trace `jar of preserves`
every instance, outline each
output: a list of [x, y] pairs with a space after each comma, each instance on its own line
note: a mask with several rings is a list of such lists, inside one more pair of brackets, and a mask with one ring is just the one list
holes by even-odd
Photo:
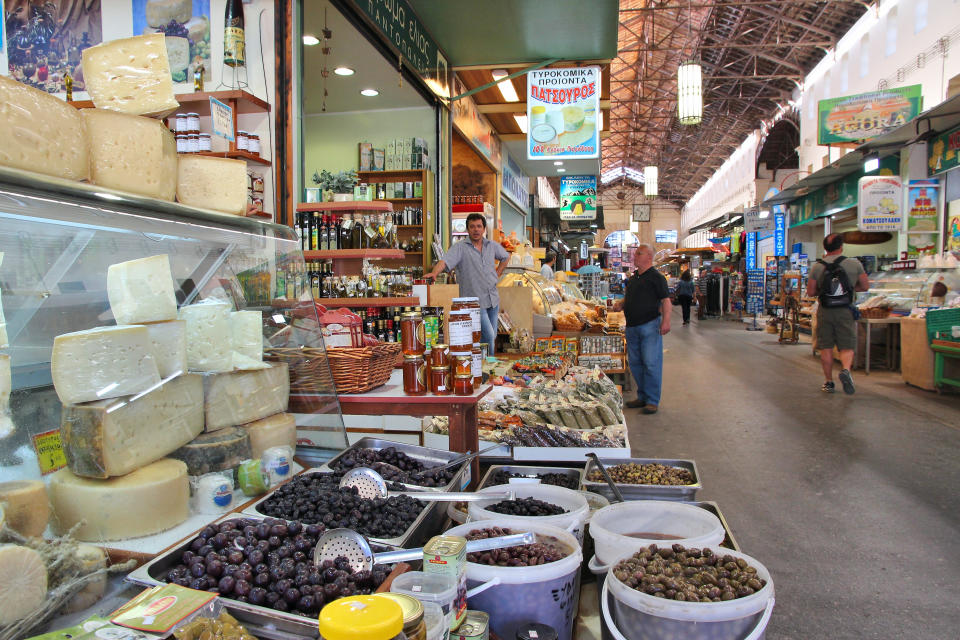
[[195, 153], [199, 152], [199, 138], [198, 134], [190, 133], [187, 139], [187, 153]]
[[431, 366], [438, 367], [449, 367], [448, 356], [449, 351], [447, 345], [443, 344], [433, 344], [431, 352]]
[[199, 134], [199, 114], [192, 112], [187, 114], [186, 113], [187, 119], [186, 125], [188, 133], [195, 133]]
[[184, 134], [178, 134], [175, 136], [177, 151], [177, 153], [187, 153], [187, 136]]
[[247, 132], [238, 130], [236, 137], [236, 145], [238, 150], [245, 151], [249, 151], [249, 141]]
[[405, 355], [416, 355], [423, 356], [425, 349], [424, 323], [421, 314], [416, 312], [408, 312], [401, 315], [401, 326], [402, 350]]
[[208, 152], [212, 151], [212, 139], [210, 134], [206, 133], [200, 133], [199, 136], [199, 151], [204, 152]]
[[451, 377], [451, 369], [447, 366], [433, 366], [431, 369], [431, 377], [430, 390], [433, 395], [448, 395], [452, 392]]
[[477, 389], [481, 386], [482, 380], [482, 354], [479, 343], [474, 343], [471, 353], [471, 357], [473, 381], [474, 388]]
[[448, 341], [451, 351], [469, 351], [474, 343], [473, 336], [473, 323], [470, 310], [468, 309], [451, 310], [449, 317], [449, 332]]
[[374, 594], [378, 597], [390, 599], [400, 605], [403, 613], [403, 632], [409, 640], [426, 640], [426, 628], [424, 618], [424, 608], [422, 603], [416, 598], [410, 595], [400, 593], [386, 592], [387, 593]]
[[482, 341], [481, 317], [481, 310], [478, 297], [461, 297], [453, 299], [451, 309], [454, 310], [469, 310], [472, 323], [472, 338], [471, 343], [478, 343]]
[[454, 378], [454, 394], [460, 396], [472, 395], [474, 390], [473, 387], [473, 378], [472, 374], [468, 374], [464, 375], [456, 375]]
[[186, 133], [188, 130], [188, 119], [187, 114], [179, 113], [175, 115], [175, 133]]
[[404, 624], [404, 612], [400, 605], [394, 601], [374, 595], [361, 595], [341, 598], [324, 606], [319, 615], [318, 626], [320, 636], [325, 640], [354, 640], [359, 637], [368, 640], [390, 640], [407, 639], [403, 632]]
[[255, 134], [248, 134], [248, 148], [249, 152], [255, 155], [260, 156], [261, 148], [259, 136]]
[[469, 350], [465, 352], [451, 352], [449, 356], [452, 370], [454, 375], [473, 375], [472, 354]]
[[415, 395], [413, 396], [425, 395], [427, 391], [426, 366], [423, 356], [412, 354], [404, 356], [403, 367], [403, 383], [405, 395]]

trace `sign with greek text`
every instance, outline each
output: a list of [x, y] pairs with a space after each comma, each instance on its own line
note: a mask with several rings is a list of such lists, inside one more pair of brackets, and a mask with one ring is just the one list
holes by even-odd
[[567, 220], [586, 221], [595, 220], [597, 213], [596, 176], [562, 176], [560, 184], [560, 220]]
[[818, 101], [818, 144], [822, 145], [866, 141], [909, 122], [919, 114], [922, 108], [922, 85], [895, 88], [826, 100]]
[[757, 263], [757, 232], [747, 232], [746, 237], [746, 269], [751, 270], [756, 269]]
[[858, 228], [862, 231], [900, 231], [903, 226], [903, 213], [902, 209], [903, 195], [902, 180], [896, 176], [866, 176], [859, 179], [858, 218]]
[[779, 213], [775, 218], [774, 247], [776, 256], [782, 256], [786, 255], [786, 224], [785, 215]]
[[527, 117], [528, 121], [527, 148], [528, 159], [553, 159], [598, 158], [600, 153], [599, 126], [600, 111], [599, 106], [601, 75], [599, 65], [573, 68], [548, 68], [530, 71], [527, 75]]

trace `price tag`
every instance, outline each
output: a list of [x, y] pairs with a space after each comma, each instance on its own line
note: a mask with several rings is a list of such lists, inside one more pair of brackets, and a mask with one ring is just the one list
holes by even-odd
[[66, 465], [66, 460], [63, 448], [59, 429], [56, 429], [34, 435], [32, 438], [34, 447], [38, 458], [38, 462], [42, 475], [47, 475], [65, 467]]
[[422, 585], [415, 585], [412, 587], [412, 591], [418, 593], [422, 591]]
[[226, 104], [210, 96], [210, 107], [213, 133], [230, 141], [234, 141], [233, 109]]

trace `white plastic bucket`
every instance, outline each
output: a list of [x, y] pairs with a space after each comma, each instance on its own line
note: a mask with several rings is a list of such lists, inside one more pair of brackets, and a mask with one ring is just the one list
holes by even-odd
[[456, 579], [452, 576], [437, 574], [425, 573], [421, 571], [410, 571], [397, 576], [393, 581], [390, 588], [391, 592], [400, 593], [412, 596], [425, 603], [430, 602], [440, 606], [444, 616], [447, 616], [448, 626], [453, 615], [452, 606], [457, 594], [458, 584]]
[[[604, 594], [603, 587], [609, 567], [598, 563], [596, 556], [592, 556], [587, 564], [587, 568], [594, 576], [596, 580], [596, 586], [598, 601], [598, 611], [602, 611]], [[601, 614], [600, 618], [601, 628], [601, 636], [602, 640], [612, 640], [612, 636], [607, 628], [606, 621]]]
[[533, 532], [540, 537], [551, 537], [561, 546], [567, 547], [570, 551], [569, 555], [556, 562], [530, 567], [503, 567], [467, 562], [468, 608], [487, 612], [490, 616], [491, 630], [502, 638], [514, 638], [520, 625], [532, 621], [549, 625], [558, 631], [560, 640], [571, 640], [574, 621], [578, 612], [580, 566], [582, 562], [582, 551], [576, 538], [570, 533], [554, 526], [537, 522], [540, 518], [529, 517], [516, 521], [506, 522], [502, 519], [474, 521], [450, 529], [446, 534], [464, 536], [474, 530], [495, 527], [510, 528], [513, 533]]
[[468, 514], [456, 508], [456, 503], [452, 502], [447, 504], [447, 516], [453, 521], [459, 524], [465, 523], [468, 519]]
[[[723, 602], [684, 602], [655, 597], [630, 588], [616, 578], [613, 572], [616, 562], [610, 566], [604, 583], [601, 604], [605, 623], [614, 640], [662, 640], [666, 638], [682, 637], [686, 640], [711, 640], [715, 638], [725, 638], [751, 640], [762, 638], [775, 601], [774, 586], [768, 569], [750, 556], [720, 547], [708, 547], [717, 555], [727, 555], [744, 559], [757, 570], [757, 575], [768, 582], [763, 588], [752, 595]], [[612, 597], [612, 609], [608, 602], [607, 593]], [[620, 557], [624, 559], [633, 553]]]
[[506, 515], [486, 510], [486, 507], [502, 501], [502, 499], [482, 500], [468, 503], [469, 521], [488, 520], [496, 520], [499, 526], [523, 525], [524, 523], [533, 522], [552, 526], [569, 531], [577, 538], [578, 545], [583, 545], [584, 525], [590, 514], [590, 508], [585, 498], [577, 491], [551, 485], [537, 484], [512, 484], [485, 487], [476, 493], [483, 493], [513, 491], [517, 498], [533, 498], [553, 504], [566, 510], [563, 514], [552, 516], [522, 516]]
[[444, 640], [448, 637], [449, 629], [449, 621], [448, 616], [442, 611], [441, 606], [433, 602], [420, 599], [424, 608], [424, 619], [426, 630], [426, 640]]
[[[721, 544], [725, 537], [725, 531], [721, 522], [716, 516], [702, 508], [680, 502], [645, 500], [639, 500], [613, 504], [594, 513], [590, 521], [590, 534], [594, 541], [596, 558], [600, 564], [607, 564], [652, 544], [664, 545], [681, 544], [686, 547], [707, 547]], [[676, 536], [681, 539], [643, 539], [623, 534], [645, 532]]]
[[594, 513], [610, 505], [610, 501], [604, 496], [600, 494], [584, 490], [578, 490], [577, 492], [582, 495], [588, 503], [589, 511], [587, 522], [588, 524], [591, 520]]

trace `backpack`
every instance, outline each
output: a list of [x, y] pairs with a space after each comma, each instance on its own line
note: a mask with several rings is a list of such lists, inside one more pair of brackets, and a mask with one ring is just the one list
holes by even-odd
[[846, 271], [842, 268], [841, 264], [845, 257], [840, 255], [834, 262], [829, 263], [821, 259], [816, 260], [825, 267], [824, 273], [819, 283], [819, 300], [821, 305], [828, 308], [849, 307], [853, 301], [853, 288], [850, 284]]

